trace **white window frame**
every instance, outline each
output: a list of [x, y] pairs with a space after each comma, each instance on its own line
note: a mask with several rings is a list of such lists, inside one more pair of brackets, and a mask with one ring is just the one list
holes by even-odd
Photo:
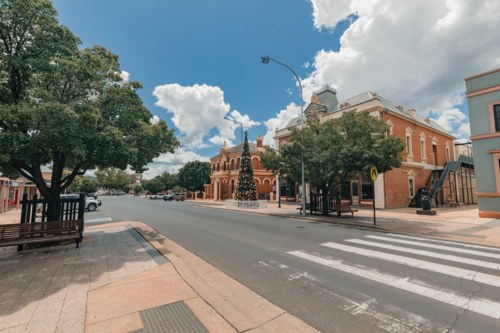
[[451, 159], [450, 144], [448, 141], [446, 144], [446, 155], [447, 161], [448, 163]]
[[408, 154], [407, 157], [407, 162], [413, 162], [412, 145], [412, 135], [411, 137], [412, 131], [410, 127], [407, 127], [406, 132], [405, 139], [406, 149]]
[[420, 136], [420, 142], [421, 154], [422, 162], [423, 164], [427, 164], [426, 149], [426, 143], [425, 141], [426, 137], [425, 133], [422, 132]]

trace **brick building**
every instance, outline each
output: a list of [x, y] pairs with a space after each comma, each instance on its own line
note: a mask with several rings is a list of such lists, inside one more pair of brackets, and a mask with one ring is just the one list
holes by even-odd
[[[402, 138], [408, 143], [404, 151], [408, 153], [404, 158], [402, 167], [380, 175], [373, 186], [368, 174], [339, 186], [340, 195], [343, 203], [349, 203], [354, 206], [373, 207], [373, 200], [375, 196], [376, 208], [391, 208], [408, 206], [424, 185], [430, 186], [441, 177], [444, 166], [449, 161], [455, 161], [454, 155], [453, 142], [455, 138], [435, 122], [416, 113], [415, 109], [407, 109], [374, 93], [366, 92], [338, 103], [336, 90], [328, 87], [315, 91], [310, 103], [304, 112], [306, 118], [322, 122], [326, 120], [339, 118], [345, 111], [368, 112], [373, 116], [382, 119], [392, 127], [390, 133]], [[281, 194], [281, 201], [301, 201], [302, 185], [281, 178], [281, 185], [278, 190]], [[291, 120], [284, 128], [276, 130], [275, 135], [278, 144], [288, 140], [291, 135], [291, 127], [299, 127], [302, 120], [298, 117]], [[446, 179], [446, 185], [440, 190], [441, 200], [456, 195], [456, 173], [450, 172]], [[306, 184], [306, 197], [310, 192], [310, 186]]]
[[[242, 144], [229, 148], [225, 142], [219, 154], [211, 158], [211, 181], [210, 188], [205, 187], [211, 193], [209, 197], [215, 200], [220, 200], [231, 199], [236, 190], [237, 183], [241, 158]], [[256, 143], [249, 143], [250, 154], [251, 156], [254, 175], [258, 195], [262, 197], [268, 194], [273, 198], [275, 194], [273, 189], [276, 185], [276, 181], [271, 172], [261, 167], [260, 162], [260, 154], [265, 151], [263, 144], [263, 139], [260, 135], [256, 140]]]

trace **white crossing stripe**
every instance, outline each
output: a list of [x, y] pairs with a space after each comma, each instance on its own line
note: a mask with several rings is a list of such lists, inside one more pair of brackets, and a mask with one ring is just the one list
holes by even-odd
[[343, 264], [340, 260], [334, 260], [313, 255], [300, 251], [292, 251], [287, 253], [295, 256], [304, 259], [329, 267], [365, 278], [374, 281], [407, 291], [439, 301], [491, 317], [498, 319], [500, 316], [500, 304], [485, 299], [461, 296], [451, 292], [430, 287], [411, 282], [409, 278], [402, 278], [387, 274], [371, 269], [364, 269]]
[[111, 217], [107, 217], [105, 218], [100, 218], [90, 219], [86, 219], [85, 218], [84, 223], [92, 223], [99, 222], [110, 221], [112, 220]]
[[403, 252], [430, 257], [461, 263], [477, 266], [488, 268], [496, 270], [500, 270], [500, 264], [479, 260], [444, 254], [410, 248], [400, 247], [395, 245], [373, 242], [356, 239], [345, 240], [349, 242], [383, 248]]
[[439, 240], [431, 238], [425, 238], [410, 236], [395, 234], [388, 234], [389, 236], [393, 236], [410, 239], [418, 240], [429, 241], [447, 244], [453, 245], [457, 245], [469, 248], [482, 249], [483, 249], [500, 252], [500, 248], [496, 248], [490, 247], [471, 244], [467, 244], [456, 242], [441, 240]]
[[388, 261], [417, 268], [431, 271], [460, 278], [477, 282], [481, 282], [496, 287], [500, 287], [500, 277], [469, 270], [454, 267], [407, 257], [381, 252], [330, 242], [320, 245], [342, 251], [379, 259]]
[[378, 236], [372, 235], [365, 236], [365, 237], [373, 239], [381, 240], [418, 246], [450, 251], [470, 254], [480, 256], [492, 258], [496, 259], [500, 259], [500, 255], [491, 253], [484, 252], [465, 249], [445, 246], [418, 242], [404, 240]]

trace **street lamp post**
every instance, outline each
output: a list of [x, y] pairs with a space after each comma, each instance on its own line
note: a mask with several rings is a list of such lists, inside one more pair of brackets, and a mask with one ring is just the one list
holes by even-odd
[[[304, 120], [303, 111], [303, 106], [302, 89], [301, 82], [299, 78], [295, 72], [288, 66], [268, 56], [262, 56], [261, 59], [262, 59], [262, 63], [267, 64], [268, 64], [270, 59], [275, 62], [288, 68], [295, 76], [299, 84], [300, 91], [301, 107], [301, 129], [303, 129]], [[305, 193], [306, 189], [305, 184], [305, 177], [304, 164], [303, 153], [302, 155], [302, 166], [302, 205], [303, 207], [302, 212], [303, 216], [306, 216], [306, 200]]]
[[243, 141], [243, 132], [242, 123], [240, 122], [238, 122], [235, 120], [226, 116], [225, 115], [224, 119], [231, 121], [235, 123], [240, 124], [241, 128], [241, 144]]

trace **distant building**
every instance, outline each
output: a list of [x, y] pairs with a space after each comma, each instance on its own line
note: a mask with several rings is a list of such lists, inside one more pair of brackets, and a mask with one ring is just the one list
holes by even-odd
[[[402, 167], [380, 175], [373, 185], [369, 175], [363, 175], [358, 179], [354, 179], [331, 190], [340, 192], [341, 201], [355, 206], [372, 207], [375, 197], [376, 208], [389, 208], [404, 207], [411, 204], [417, 208], [420, 204], [421, 195], [420, 190], [424, 185], [430, 188], [434, 185], [433, 193], [440, 203], [457, 200], [457, 189], [456, 172], [452, 169], [448, 171], [444, 169], [448, 161], [455, 161], [453, 145], [455, 138], [437, 123], [420, 115], [413, 109], [409, 109], [388, 100], [374, 93], [368, 91], [343, 101], [338, 102], [336, 89], [326, 87], [314, 92], [310, 102], [303, 114], [310, 120], [322, 122], [331, 119], [340, 118], [345, 111], [367, 112], [374, 117], [384, 120], [391, 128], [389, 135], [393, 134], [405, 140], [406, 144], [404, 161]], [[279, 191], [282, 201], [301, 201], [302, 185], [282, 177]], [[302, 120], [298, 117], [293, 119], [283, 128], [276, 130], [275, 137], [277, 145], [288, 141], [291, 136], [291, 127], [300, 127]], [[306, 196], [309, 203], [309, 193], [315, 189], [306, 184]]]
[[[211, 182], [210, 186], [205, 185], [205, 190], [210, 192], [206, 198], [211, 198], [215, 200], [220, 200], [231, 199], [235, 192], [239, 173], [242, 149], [242, 144], [232, 147], [227, 147], [224, 141], [224, 145], [221, 149], [219, 154], [210, 159], [211, 163]], [[256, 143], [249, 143], [249, 146], [257, 192], [260, 197], [264, 197], [267, 193], [271, 197], [275, 195], [275, 191], [276, 181], [271, 172], [261, 167], [260, 162], [260, 154], [265, 151], [263, 144], [263, 139], [260, 135], [256, 140]]]
[[479, 216], [487, 218], [500, 218], [500, 68], [494, 70], [469, 77], [465, 79], [469, 113], [471, 133], [470, 139], [473, 147], [477, 186], [477, 194], [479, 209]]

